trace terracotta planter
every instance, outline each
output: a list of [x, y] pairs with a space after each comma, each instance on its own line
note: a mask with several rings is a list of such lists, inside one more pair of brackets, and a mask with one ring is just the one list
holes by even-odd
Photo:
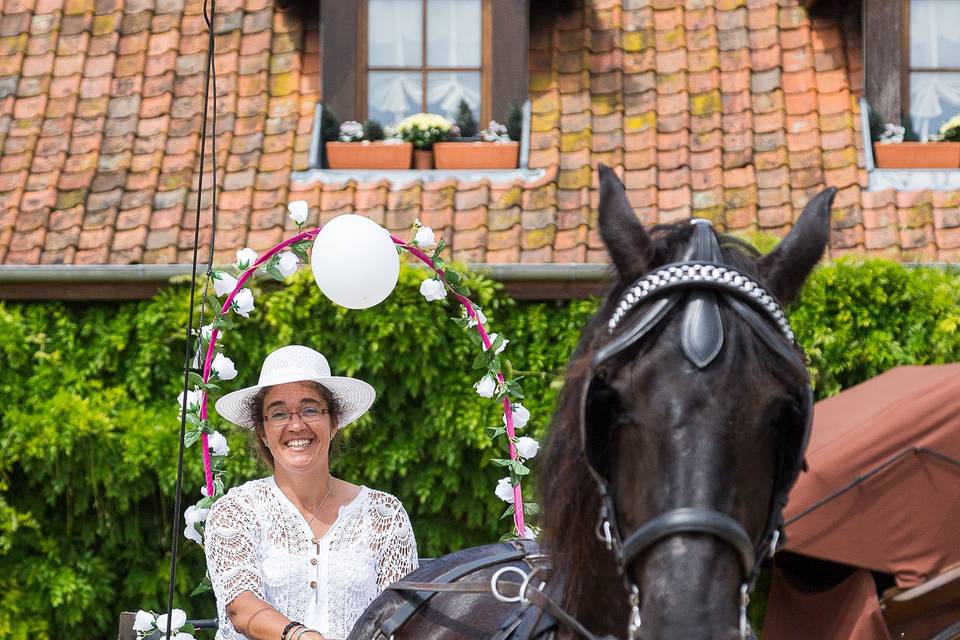
[[878, 168], [895, 169], [960, 169], [960, 142], [931, 142], [927, 143], [913, 142], [883, 144], [879, 143], [873, 144], [875, 163]]
[[434, 155], [433, 150], [427, 149], [428, 150], [415, 149], [413, 153], [413, 168], [419, 170], [428, 170], [433, 169], [434, 159]]
[[387, 143], [379, 142], [326, 142], [327, 163], [330, 169], [410, 169], [413, 149], [412, 143]]
[[434, 144], [435, 161], [437, 169], [512, 169], [517, 167], [519, 152], [519, 142], [439, 142]]

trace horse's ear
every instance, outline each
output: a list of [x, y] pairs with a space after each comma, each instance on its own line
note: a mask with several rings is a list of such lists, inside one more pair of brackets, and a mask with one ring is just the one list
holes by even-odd
[[769, 290], [782, 301], [789, 301], [797, 294], [809, 274], [819, 261], [829, 241], [831, 208], [837, 189], [832, 187], [819, 193], [809, 202], [791, 230], [775, 250], [758, 261], [757, 265]]
[[622, 280], [632, 281], [647, 271], [650, 260], [650, 240], [629, 203], [623, 185], [612, 169], [602, 164], [599, 167], [600, 194], [599, 205], [599, 222], [600, 232], [609, 253]]

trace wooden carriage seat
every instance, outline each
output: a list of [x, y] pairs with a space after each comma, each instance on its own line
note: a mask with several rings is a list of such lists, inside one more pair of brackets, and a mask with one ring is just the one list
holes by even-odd
[[884, 592], [881, 602], [882, 611], [890, 631], [891, 637], [900, 640], [927, 640], [945, 628], [960, 622], [960, 565], [955, 565], [919, 586], [905, 590], [891, 588]]

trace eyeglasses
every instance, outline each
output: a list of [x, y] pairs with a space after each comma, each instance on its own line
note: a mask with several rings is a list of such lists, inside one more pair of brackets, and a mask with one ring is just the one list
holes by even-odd
[[299, 415], [302, 422], [309, 424], [316, 423], [323, 419], [329, 412], [327, 408], [315, 407], [310, 406], [297, 411], [291, 412], [284, 408], [278, 407], [270, 411], [264, 418], [271, 427], [280, 428], [286, 427], [292, 420], [294, 415]]

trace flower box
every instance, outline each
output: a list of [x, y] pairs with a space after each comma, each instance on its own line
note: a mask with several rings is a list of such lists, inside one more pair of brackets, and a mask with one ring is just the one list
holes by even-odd
[[960, 142], [902, 142], [900, 143], [874, 143], [874, 155], [876, 167], [886, 169], [960, 169]]
[[434, 162], [437, 169], [511, 169], [517, 167], [519, 152], [519, 142], [438, 142], [433, 144], [434, 154]]
[[373, 142], [326, 142], [327, 165], [331, 169], [409, 169], [411, 165], [413, 149], [412, 143], [406, 142], [399, 143]]
[[433, 153], [432, 149], [414, 149], [413, 156], [413, 168], [416, 170], [430, 170], [434, 168], [433, 163]]

